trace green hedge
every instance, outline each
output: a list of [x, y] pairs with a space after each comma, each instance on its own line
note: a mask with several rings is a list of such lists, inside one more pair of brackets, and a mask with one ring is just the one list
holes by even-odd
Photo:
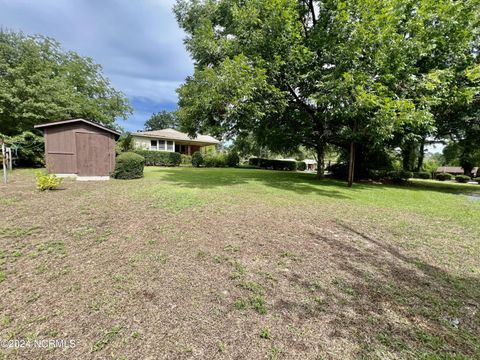
[[395, 171], [390, 171], [387, 173], [387, 177], [394, 182], [400, 183], [405, 181], [413, 177], [413, 173], [408, 171], [402, 170], [393, 170]]
[[428, 172], [415, 172], [413, 175], [414, 178], [421, 179], [430, 179], [431, 177], [430, 173]]
[[136, 150], [135, 153], [145, 158], [145, 166], [180, 166], [182, 159], [180, 153], [163, 151], [140, 150]]
[[195, 167], [199, 167], [204, 164], [204, 159], [202, 153], [198, 151], [197, 151], [193, 153], [192, 158], [192, 165]]
[[119, 155], [116, 159], [116, 164], [115, 169], [113, 173], [113, 177], [117, 179], [134, 179], [143, 177], [143, 173], [145, 161], [144, 157], [138, 154], [131, 152], [126, 152]]
[[460, 183], [467, 183], [471, 180], [470, 176], [466, 175], [459, 175], [455, 177], [455, 180]]
[[249, 165], [254, 166], [255, 166], [266, 169], [278, 170], [295, 171], [297, 168], [297, 162], [295, 161], [283, 160], [275, 160], [260, 158], [250, 158], [249, 161]]
[[240, 161], [239, 155], [235, 152], [228, 152], [225, 159], [227, 167], [236, 167], [239, 165]]
[[478, 182], [480, 185], [480, 177], [477, 177], [473, 179], [473, 180]]
[[192, 161], [191, 162], [194, 167], [198, 167], [202, 166], [209, 167], [234, 167], [238, 166], [240, 159], [236, 153], [218, 153], [210, 152], [212, 153], [203, 154], [199, 152], [195, 152], [192, 157]]
[[452, 174], [448, 173], [440, 173], [436, 175], [436, 179], [440, 181], [451, 180], [452, 180], [453, 176]]
[[203, 163], [205, 167], [226, 167], [227, 165], [226, 161], [226, 157], [224, 154], [218, 153], [208, 153], [203, 156]]
[[305, 171], [307, 167], [305, 162], [301, 161], [299, 161], [296, 163], [296, 167], [298, 171]]

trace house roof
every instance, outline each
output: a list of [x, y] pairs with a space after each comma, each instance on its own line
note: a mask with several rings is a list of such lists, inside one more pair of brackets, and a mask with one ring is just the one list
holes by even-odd
[[38, 128], [41, 129], [47, 127], [62, 125], [71, 123], [80, 122], [86, 123], [92, 126], [99, 128], [103, 130], [114, 134], [118, 137], [122, 134], [121, 133], [94, 122], [80, 118], [76, 119], [74, 119], [59, 121], [35, 125], [34, 128]]
[[[463, 168], [458, 166], [442, 166], [444, 167], [439, 167], [436, 171], [436, 173], [459, 173], [463, 174], [464, 172]], [[472, 171], [472, 173], [476, 173], [478, 169], [478, 167], [475, 167]]]
[[188, 134], [175, 130], [175, 129], [168, 128], [166, 129], [159, 130], [140, 132], [132, 133], [132, 136], [136, 136], [162, 139], [184, 141], [201, 143], [212, 144], [218, 144], [221, 142], [211, 136], [198, 134], [195, 138], [191, 138]]

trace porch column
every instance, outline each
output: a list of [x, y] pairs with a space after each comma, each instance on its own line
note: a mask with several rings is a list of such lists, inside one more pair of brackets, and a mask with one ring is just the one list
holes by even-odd
[[188, 155], [191, 155], [191, 148], [189, 144], [187, 149]]

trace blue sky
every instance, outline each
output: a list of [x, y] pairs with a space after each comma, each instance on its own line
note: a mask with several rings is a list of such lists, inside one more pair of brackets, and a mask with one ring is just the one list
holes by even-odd
[[171, 110], [176, 107], [177, 97], [175, 90], [193, 70], [193, 64], [186, 51], [183, 42], [184, 35], [178, 26], [172, 10], [175, 0], [14, 0], [0, 0], [0, 26], [6, 28], [31, 34], [40, 34], [52, 37], [59, 41], [64, 49], [76, 51], [81, 55], [90, 57], [103, 66], [104, 73], [111, 81], [114, 87], [124, 93], [129, 99], [134, 109], [134, 114], [126, 121], [119, 121], [119, 125], [130, 131], [142, 129], [144, 123], [152, 113], [162, 110]]

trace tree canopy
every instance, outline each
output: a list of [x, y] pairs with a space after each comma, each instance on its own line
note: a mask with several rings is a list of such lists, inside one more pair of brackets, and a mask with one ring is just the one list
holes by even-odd
[[163, 110], [157, 113], [153, 113], [151, 117], [145, 122], [144, 128], [146, 131], [159, 130], [167, 128], [171, 128], [175, 129], [179, 127], [179, 122], [177, 117], [176, 112], [171, 112]]
[[[216, 0], [178, 0], [174, 9], [179, 23], [187, 35], [185, 43], [195, 62], [195, 71], [178, 90], [180, 108], [178, 113], [184, 129], [191, 133], [205, 130], [230, 137], [252, 132], [259, 143], [275, 150], [304, 147], [318, 152], [319, 176], [323, 174], [323, 158], [328, 143], [348, 150], [352, 144], [368, 149], [397, 146], [403, 149], [430, 136], [436, 136], [443, 113], [444, 128], [449, 128], [452, 119], [445, 120], [445, 114], [455, 108], [471, 109], [479, 92], [480, 70], [478, 55], [478, 23], [480, 6], [477, 0]], [[465, 125], [465, 119], [457, 114], [455, 120]]]
[[128, 101], [123, 94], [112, 87], [109, 81], [102, 73], [102, 68], [90, 58], [83, 57], [74, 52], [63, 50], [58, 42], [50, 38], [38, 35], [32, 36], [0, 29], [0, 133], [7, 135], [14, 135], [26, 131], [32, 130], [33, 125], [50, 121], [81, 117], [95, 121], [110, 127], [115, 127], [114, 122], [116, 118], [126, 118], [132, 111]]

